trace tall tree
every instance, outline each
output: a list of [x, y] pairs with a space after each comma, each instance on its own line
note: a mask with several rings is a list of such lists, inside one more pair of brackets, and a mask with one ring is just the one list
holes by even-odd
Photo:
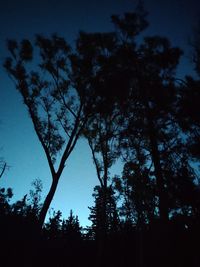
[[137, 155], [138, 139], [140, 142], [140, 149], [145, 157], [148, 157], [148, 163], [151, 167], [156, 179], [157, 191], [159, 202], [159, 211], [161, 220], [167, 221], [169, 214], [167, 200], [167, 194], [162, 166], [163, 161], [162, 156], [166, 149], [170, 150], [179, 140], [177, 137], [180, 133], [174, 121], [174, 111], [176, 100], [175, 84], [173, 83], [174, 74], [181, 52], [178, 48], [173, 48], [167, 39], [155, 36], [156, 37], [146, 37], [141, 45], [139, 45], [136, 51], [127, 50], [124, 46], [124, 50], [127, 54], [127, 58], [132, 59], [132, 63], [127, 62], [126, 67], [129, 66], [129, 70], [132, 74], [130, 79], [129, 96], [126, 114], [127, 114], [128, 125], [123, 133], [122, 138], [127, 139], [124, 144], [130, 145], [133, 150], [133, 154]]
[[89, 97], [84, 92], [84, 88], [77, 87], [75, 88], [70, 77], [72, 71], [70, 58], [71, 54], [69, 46], [64, 39], [56, 35], [49, 38], [37, 35], [34, 44], [27, 40], [23, 40], [19, 43], [13, 40], [8, 41], [7, 45], [10, 52], [11, 56], [7, 58], [4, 65], [10, 77], [14, 80], [16, 88], [20, 93], [27, 108], [37, 136], [42, 146], [46, 156], [51, 173], [52, 183], [49, 192], [46, 197], [39, 217], [39, 223], [42, 228], [45, 217], [56, 190], [58, 182], [64, 169], [66, 162], [75, 146], [87, 119], [87, 114], [83, 110], [86, 105], [86, 96]]
[[102, 228], [102, 235], [105, 235], [107, 226], [106, 203], [108, 199], [106, 196], [108, 189], [110, 176], [109, 171], [119, 155], [117, 147], [117, 135], [119, 131], [119, 122], [121, 115], [117, 103], [117, 95], [115, 92], [115, 87], [116, 83], [113, 68], [116, 69], [115, 64], [112, 59], [114, 51], [116, 50], [116, 37], [114, 33], [99, 33], [91, 34], [81, 33], [77, 42], [77, 49], [78, 53], [74, 59], [77, 78], [81, 84], [89, 90], [93, 98], [92, 108], [93, 106], [93, 115], [87, 122], [84, 132], [84, 136], [87, 138], [92, 154], [93, 161], [96, 169], [98, 179], [101, 187], [103, 204], [101, 207], [102, 209], [102, 225], [105, 224]]
[[[119, 156], [118, 141], [119, 130], [124, 122], [121, 112], [127, 99], [127, 95], [130, 77], [130, 72], [125, 66], [127, 58], [123, 48], [125, 47], [124, 41], [125, 39], [128, 49], [132, 49], [131, 44], [133, 47], [132, 36], [137, 36], [147, 25], [145, 18], [146, 14], [140, 6], [135, 13], [125, 13], [125, 19], [128, 23], [125, 24], [123, 20], [117, 16], [113, 16], [112, 20], [117, 28], [116, 31], [107, 33], [97, 33], [91, 34], [81, 33], [77, 42], [77, 47], [78, 55], [74, 59], [77, 75], [81, 84], [90, 90], [94, 100], [93, 105], [94, 116], [90, 120], [86, 127], [85, 134], [92, 152], [93, 159], [104, 197], [104, 211], [106, 211], [106, 193], [108, 189], [109, 171], [110, 168]], [[106, 229], [106, 213], [104, 219]], [[120, 24], [121, 31], [117, 32]], [[82, 79], [79, 77], [85, 77]]]
[[123, 113], [127, 121], [124, 125], [124, 130], [122, 133], [122, 139], [128, 140], [123, 145], [130, 145], [134, 155], [139, 153], [137, 151], [139, 141], [141, 145], [140, 150], [145, 157], [148, 157], [148, 163], [151, 167], [156, 180], [159, 210], [161, 220], [167, 221], [169, 216], [166, 184], [166, 179], [163, 174], [162, 157], [168, 146], [169, 151], [174, 145], [174, 150], [180, 139], [180, 132], [174, 119], [174, 115], [177, 101], [176, 96], [176, 87], [174, 81], [175, 70], [178, 64], [181, 53], [180, 49], [171, 46], [170, 42], [165, 38], [157, 36], [149, 37], [145, 37], [143, 41], [137, 42], [137, 35], [147, 27], [146, 14], [141, 5], [137, 12], [125, 14], [123, 17], [113, 16], [112, 19], [116, 27], [117, 47], [115, 53], [116, 62], [121, 71], [122, 77], [125, 77], [126, 82], [121, 85], [120, 89], [125, 97], [123, 109]]

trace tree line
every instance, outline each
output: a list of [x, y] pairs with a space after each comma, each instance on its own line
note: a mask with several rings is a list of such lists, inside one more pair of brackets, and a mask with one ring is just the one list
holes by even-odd
[[[141, 39], [141, 34], [148, 26], [147, 13], [141, 6], [136, 11], [119, 16], [114, 14], [111, 18], [114, 26], [113, 32], [93, 33], [80, 32], [76, 41], [76, 45], [73, 49], [64, 38], [55, 34], [50, 37], [36, 35], [34, 42], [26, 39], [19, 42], [9, 39], [7, 46], [10, 53], [4, 64], [5, 69], [13, 80], [17, 89], [21, 95], [33, 124], [34, 129], [44, 151], [51, 173], [52, 184], [44, 202], [38, 206], [32, 202], [30, 210], [34, 210], [37, 229], [49, 240], [54, 240], [54, 244], [64, 236], [71, 236], [79, 244], [80, 240], [87, 242], [86, 247], [91, 249], [90, 243], [94, 244], [96, 266], [131, 266], [135, 259], [135, 266], [198, 266], [199, 259], [196, 247], [199, 232], [198, 227], [200, 216], [200, 194], [198, 166], [199, 162], [200, 141], [199, 99], [200, 101], [199, 35], [195, 34], [193, 59], [196, 76], [177, 77], [176, 71], [183, 52], [180, 48], [172, 46], [167, 38], [159, 36], [148, 36]], [[46, 225], [44, 221], [66, 163], [79, 138], [85, 138], [88, 142], [99, 183], [94, 189], [94, 206], [90, 208], [90, 219], [92, 224], [83, 235], [77, 218], [71, 213], [67, 224], [61, 221], [61, 212], [56, 212]], [[110, 169], [118, 159], [124, 163], [121, 176], [110, 177]], [[1, 188], [1, 200], [6, 203], [11, 196], [11, 192]], [[111, 245], [111, 252], [119, 251], [119, 259], [108, 252]], [[135, 257], [131, 257], [130, 241], [132, 244]], [[65, 235], [66, 227], [74, 230]], [[154, 254], [152, 245], [156, 246], [156, 254]], [[187, 243], [185, 248], [182, 243]], [[27, 200], [25, 196], [22, 202]]]

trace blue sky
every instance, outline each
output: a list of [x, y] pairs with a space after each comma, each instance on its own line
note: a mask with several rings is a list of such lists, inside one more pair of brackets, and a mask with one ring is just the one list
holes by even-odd
[[[37, 178], [41, 179], [43, 183], [43, 193], [46, 194], [50, 185], [50, 174], [44, 154], [35, 134], [32, 125], [22, 101], [11, 80], [9, 79], [1, 66], [4, 59], [8, 54], [6, 50], [5, 41], [8, 38], [15, 38], [19, 40], [22, 38], [33, 38], [34, 34], [38, 33], [45, 34], [57, 33], [63, 36], [71, 43], [75, 40], [79, 30], [90, 31], [108, 31], [112, 29], [110, 21], [110, 15], [115, 14], [123, 14], [123, 12], [133, 10], [136, 1], [132, 0], [119, 0], [83, 1], [75, 0], [71, 1], [55, 0], [6, 0], [2, 0], [0, 4], [0, 23], [1, 27], [0, 38], [0, 122], [0, 156], [3, 156], [10, 166], [10, 169], [6, 173], [0, 182], [0, 186], [8, 186], [14, 189], [15, 199], [19, 199], [30, 190], [32, 181]], [[88, 206], [93, 205], [93, 200], [92, 196], [93, 188], [98, 182], [95, 170], [87, 144], [84, 140], [79, 140], [78, 144], [67, 162], [66, 167], [62, 176], [55, 196], [52, 205], [56, 210], [60, 209], [65, 217], [68, 217], [70, 208], [78, 215], [82, 225], [90, 224], [87, 219], [89, 214]], [[188, 44], [188, 39], [192, 36], [192, 32], [197, 22], [198, 15], [200, 14], [200, 5], [198, 0], [146, 0], [144, 2], [149, 13], [150, 28], [144, 33], [153, 35], [156, 34], [169, 37], [173, 45], [182, 47], [186, 52], [181, 62], [181, 66], [179, 70], [179, 75], [182, 76], [186, 73], [192, 73], [192, 67], [190, 61], [191, 53]], [[111, 172], [120, 174], [120, 167], [116, 166]]]

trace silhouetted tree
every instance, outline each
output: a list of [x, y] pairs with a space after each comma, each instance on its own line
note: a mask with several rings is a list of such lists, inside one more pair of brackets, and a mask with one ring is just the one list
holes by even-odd
[[117, 147], [116, 146], [117, 124], [116, 124], [114, 116], [111, 115], [101, 116], [101, 114], [96, 114], [94, 119], [87, 130], [86, 134], [85, 134], [92, 152], [93, 161], [96, 169], [98, 179], [100, 183], [102, 196], [102, 203], [101, 207], [102, 211], [102, 215], [104, 214], [101, 219], [103, 227], [101, 228], [103, 236], [106, 233], [108, 225], [107, 224], [107, 219], [106, 206], [110, 204], [106, 202], [109, 200], [107, 195], [109, 188], [109, 182], [110, 176], [109, 171], [113, 164], [119, 156]]
[[61, 232], [62, 230], [62, 238], [68, 240], [72, 240], [70, 241], [76, 242], [80, 241], [82, 236], [81, 233], [81, 227], [79, 221], [78, 216], [74, 216], [72, 210], [70, 210], [70, 214], [68, 218], [67, 219], [62, 221]]
[[[67, 160], [80, 136], [84, 136], [88, 141], [100, 186], [96, 186], [93, 195], [95, 199], [94, 206], [89, 208], [92, 225], [88, 229], [88, 234], [83, 238], [78, 218], [71, 210], [68, 218], [63, 220], [60, 211], [55, 212], [44, 225], [39, 247], [45, 264], [51, 266], [67, 264], [71, 266], [78, 266], [79, 255], [81, 260], [81, 265], [120, 266], [198, 266], [198, 251], [200, 208], [200, 195], [199, 178], [195, 171], [199, 157], [199, 79], [188, 76], [178, 84], [175, 73], [181, 54], [180, 49], [173, 47], [166, 38], [155, 36], [138, 39], [138, 36], [148, 25], [143, 7], [139, 6], [135, 12], [111, 17], [116, 29], [112, 32], [88, 34], [81, 32], [77, 40], [76, 47], [73, 53], [64, 39], [55, 35], [50, 38], [37, 36], [35, 46], [38, 50], [33, 58], [33, 46], [27, 39], [21, 42], [9, 41], [7, 46], [12, 56], [5, 61], [5, 66], [21, 94], [33, 123], [37, 135], [46, 155], [52, 176], [52, 185], [43, 205], [41, 205], [41, 195], [42, 185], [38, 179], [33, 182], [34, 189], [17, 202], [10, 204], [12, 189], [0, 189], [0, 228], [2, 237], [15, 237], [17, 244], [34, 235], [33, 226], [38, 219], [41, 227]], [[122, 175], [111, 179], [110, 169], [120, 156], [124, 163]], [[196, 70], [199, 76], [199, 43], [196, 43], [195, 58]], [[120, 198], [122, 206], [118, 210], [117, 202]], [[45, 249], [48, 261], [45, 257]]]
[[[105, 204], [103, 188], [100, 186], [96, 186], [94, 189], [93, 197], [95, 198], [95, 202], [94, 206], [89, 208], [90, 210], [89, 221], [90, 219], [92, 223], [90, 233], [93, 238], [97, 240], [101, 239], [101, 236], [104, 231], [106, 231], [106, 236], [111, 236], [109, 235], [116, 234], [119, 230], [119, 226], [120, 224], [119, 217], [116, 205], [116, 197], [114, 196], [114, 192], [111, 185], [107, 187], [106, 200], [106, 207], [104, 207]], [[105, 228], [104, 219], [105, 221], [104, 215], [105, 217], [104, 211], [106, 214], [106, 230]]]
[[121, 215], [123, 219], [124, 217], [125, 222], [131, 222], [139, 227], [143, 227], [143, 225], [147, 223], [151, 223], [156, 216], [156, 211], [155, 213], [156, 205], [155, 183], [155, 179], [151, 177], [149, 169], [146, 166], [137, 164], [136, 162], [130, 162], [125, 163], [123, 173], [121, 179], [115, 177], [115, 186], [121, 197], [122, 204], [121, 211]]
[[175, 148], [180, 139], [180, 131], [174, 121], [174, 111], [176, 100], [175, 85], [173, 81], [174, 73], [181, 53], [178, 48], [172, 48], [168, 40], [160, 37], [147, 37], [136, 50], [128, 50], [124, 44], [123, 49], [128, 60], [125, 66], [132, 74], [129, 80], [129, 97], [127, 100], [127, 107], [124, 113], [128, 121], [122, 134], [122, 146], [132, 154], [132, 159], [136, 158], [139, 165], [143, 164], [138, 158], [138, 150], [145, 159], [147, 168], [151, 167], [150, 171], [153, 171], [156, 182], [158, 199], [158, 203], [160, 216], [163, 221], [167, 221], [169, 214], [167, 200], [167, 193], [165, 185], [165, 179], [162, 168], [162, 155], [174, 147]]
[[45, 234], [46, 238], [52, 240], [59, 239], [61, 236], [61, 224], [62, 220], [61, 218], [62, 214], [61, 211], [54, 211], [52, 216], [50, 217], [48, 222], [45, 225]]
[[12, 216], [16, 216], [21, 218], [25, 218], [26, 220], [36, 224], [38, 223], [39, 214], [41, 209], [42, 204], [41, 203], [41, 198], [42, 184], [40, 180], [38, 179], [37, 179], [32, 183], [33, 189], [30, 190], [29, 194], [25, 194], [22, 198], [21, 200], [18, 200], [10, 205], [11, 214]]
[[88, 89], [93, 99], [92, 107], [93, 111], [93, 116], [91, 116], [86, 125], [84, 131], [84, 135], [88, 141], [92, 154], [93, 161], [96, 169], [97, 177], [100, 183], [102, 196], [101, 195], [102, 205], [98, 208], [101, 208], [101, 228], [98, 229], [101, 230], [101, 234], [102, 240], [106, 238], [107, 226], [107, 216], [106, 209], [108, 197], [107, 196], [109, 185], [110, 174], [109, 173], [110, 169], [119, 156], [119, 150], [117, 144], [117, 136], [119, 133], [121, 114], [117, 102], [119, 98], [117, 93], [115, 95], [115, 85], [117, 85], [115, 79], [117, 76], [114, 72], [113, 67], [116, 71], [115, 61], [112, 61], [116, 48], [116, 37], [115, 33], [96, 33], [88, 34], [81, 32], [77, 42], [77, 49], [78, 53], [74, 59], [76, 70], [76, 75], [80, 76], [84, 74], [84, 79], [79, 79], [80, 83]]
[[[66, 162], [76, 144], [87, 119], [87, 113], [82, 111], [85, 107], [88, 96], [84, 93], [84, 88], [74, 87], [70, 78], [70, 73], [72, 70], [70, 64], [70, 48], [64, 39], [55, 35], [49, 38], [37, 35], [33, 44], [28, 40], [22, 40], [20, 44], [13, 40], [8, 41], [7, 45], [11, 55], [6, 61], [4, 65], [10, 77], [14, 80], [16, 87], [22, 96], [24, 103], [27, 107], [30, 116], [37, 136], [44, 150], [50, 169], [52, 178], [52, 182], [50, 190], [45, 199], [39, 218], [39, 223], [42, 227], [47, 212], [56, 190], [59, 179], [63, 171]], [[56, 171], [55, 163], [58, 167]]]
[[[79, 61], [80, 65], [85, 61], [87, 68], [83, 84], [97, 92], [97, 107], [101, 107], [98, 117], [92, 117], [93, 123], [89, 123], [89, 129], [93, 131], [86, 136], [90, 136], [90, 146], [95, 153], [94, 144], [101, 143], [97, 138], [98, 131], [103, 131], [103, 127], [111, 127], [111, 123], [115, 125], [126, 128], [122, 133], [122, 139], [126, 136], [133, 139], [135, 138], [143, 142], [143, 154], [148, 155], [148, 160], [152, 161], [152, 166], [151, 171], [154, 171], [154, 176], [156, 180], [159, 210], [160, 216], [163, 221], [167, 221], [169, 216], [167, 194], [165, 186], [165, 179], [162, 168], [162, 155], [167, 147], [171, 147], [174, 142], [174, 138], [180, 135], [179, 130], [173, 122], [173, 109], [175, 105], [176, 99], [174, 79], [174, 74], [181, 52], [178, 48], [173, 48], [167, 39], [156, 36], [145, 38], [143, 43], [137, 45], [136, 39], [139, 33], [147, 27], [146, 14], [144, 10], [140, 7], [136, 13], [127, 13], [122, 17], [116, 16], [112, 16], [112, 20], [116, 27], [115, 33], [97, 34], [81, 34], [78, 41]], [[116, 116], [115, 110], [122, 112], [127, 122], [120, 119], [115, 123], [112, 115]], [[135, 151], [135, 146], [137, 142], [133, 141], [131, 149]], [[97, 159], [95, 164], [97, 168], [102, 168]], [[103, 124], [98, 128], [98, 124], [104, 118]], [[83, 71], [79, 66], [79, 72]], [[177, 137], [176, 143], [180, 142]], [[111, 119], [107, 122], [107, 118]]]

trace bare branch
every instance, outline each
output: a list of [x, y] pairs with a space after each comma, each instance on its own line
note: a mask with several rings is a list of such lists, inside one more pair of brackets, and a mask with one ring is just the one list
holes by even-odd
[[5, 162], [4, 165], [3, 164], [2, 169], [0, 173], [0, 179], [2, 177], [6, 169], [7, 165]]

